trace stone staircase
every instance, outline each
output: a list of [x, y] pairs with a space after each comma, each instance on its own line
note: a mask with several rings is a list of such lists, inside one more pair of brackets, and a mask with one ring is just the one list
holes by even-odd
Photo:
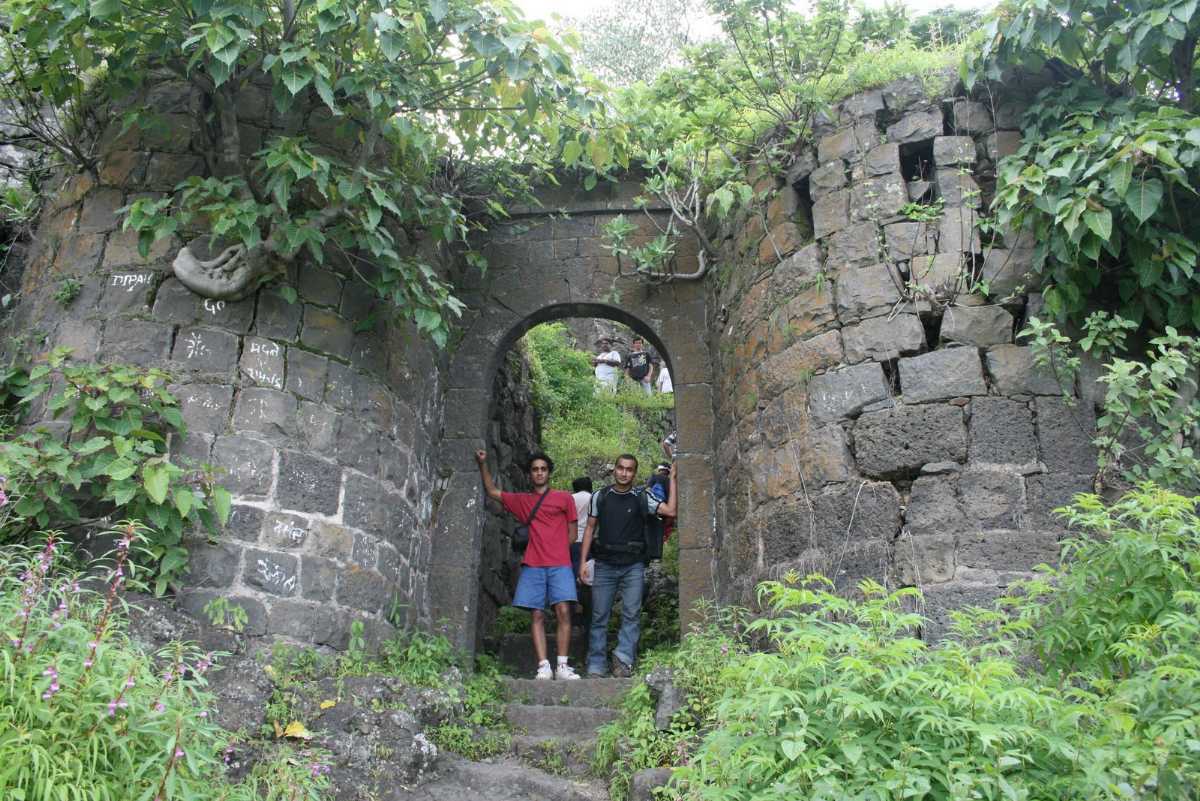
[[506, 678], [508, 700], [505, 715], [514, 732], [511, 754], [478, 762], [448, 756], [435, 780], [410, 789], [398, 787], [380, 801], [608, 801], [607, 782], [590, 774], [590, 762], [599, 728], [618, 717], [616, 706], [622, 694], [633, 687], [634, 679], [588, 679], [564, 681]]
[[514, 731], [513, 752], [526, 763], [550, 773], [581, 777], [589, 776], [590, 764], [599, 728], [618, 717], [617, 705], [621, 696], [633, 686], [634, 679], [582, 679], [578, 681], [552, 681], [510, 678], [506, 680], [509, 701], [505, 711], [507, 720]]

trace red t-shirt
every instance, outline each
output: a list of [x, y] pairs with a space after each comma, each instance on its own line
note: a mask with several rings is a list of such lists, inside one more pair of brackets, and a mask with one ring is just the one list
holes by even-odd
[[[577, 517], [574, 500], [571, 494], [560, 490], [548, 490], [549, 494], [541, 504], [530, 526], [530, 539], [521, 564], [533, 567], [570, 566], [569, 532]], [[540, 496], [533, 493], [514, 493], [502, 492], [501, 504], [522, 523], [526, 522]]]

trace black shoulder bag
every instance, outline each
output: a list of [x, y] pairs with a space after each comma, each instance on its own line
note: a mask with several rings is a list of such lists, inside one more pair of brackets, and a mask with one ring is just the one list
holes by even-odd
[[547, 488], [546, 492], [542, 493], [530, 514], [525, 524], [516, 527], [513, 531], [511, 537], [512, 547], [515, 552], [521, 552], [525, 550], [528, 545], [530, 537], [530, 526], [536, 514], [542, 503], [551, 491]]

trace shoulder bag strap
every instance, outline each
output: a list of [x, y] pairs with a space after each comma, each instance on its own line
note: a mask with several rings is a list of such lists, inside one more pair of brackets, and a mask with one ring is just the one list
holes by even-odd
[[546, 492], [542, 493], [532, 510], [525, 524], [527, 526], [531, 526], [533, 520], [544, 499], [550, 494], [551, 490], [548, 488]]

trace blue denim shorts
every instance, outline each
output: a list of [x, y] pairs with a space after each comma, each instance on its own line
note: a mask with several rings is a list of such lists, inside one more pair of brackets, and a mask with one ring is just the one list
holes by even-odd
[[512, 606], [530, 609], [546, 609], [558, 603], [576, 601], [575, 577], [569, 566], [536, 567], [522, 566]]

